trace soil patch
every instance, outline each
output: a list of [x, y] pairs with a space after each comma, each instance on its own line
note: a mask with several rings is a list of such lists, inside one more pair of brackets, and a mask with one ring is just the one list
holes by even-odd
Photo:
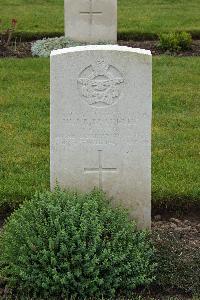
[[180, 219], [181, 218], [172, 217], [168, 220], [164, 218], [160, 215], [156, 215], [153, 219], [152, 224], [152, 231], [155, 232], [159, 230], [166, 233], [178, 233], [180, 238], [182, 241], [186, 241], [188, 245], [191, 248], [199, 248], [200, 250], [200, 219], [199, 215], [194, 216], [186, 216]]
[[6, 219], [8, 218], [11, 213], [9, 212], [10, 213], [7, 212], [5, 213], [0, 213], [0, 233], [2, 229], [4, 224], [5, 224]]
[[6, 46], [0, 44], [0, 58], [12, 57], [19, 58], [31, 57], [31, 42], [25, 42], [21, 43], [17, 43], [16, 45]]
[[[130, 41], [119, 40], [118, 43], [121, 46], [126, 46], [135, 48], [139, 48], [151, 50], [152, 54], [155, 55], [163, 55], [163, 54], [182, 57], [183, 56], [200, 56], [200, 40], [194, 40], [192, 44], [191, 49], [186, 51], [181, 51], [177, 53], [171, 53], [168, 51], [163, 51], [157, 47], [158, 41], [154, 40], [140, 41], [128, 40]], [[9, 45], [11, 46], [4, 46], [0, 45], [0, 58], [11, 57], [22, 58], [31, 57], [31, 43], [33, 42], [20, 42], [20, 43]]]

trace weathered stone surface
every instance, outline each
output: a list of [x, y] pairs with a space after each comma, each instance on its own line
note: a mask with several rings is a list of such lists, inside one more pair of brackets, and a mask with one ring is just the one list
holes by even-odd
[[113, 204], [121, 204], [129, 209], [131, 217], [136, 219], [140, 228], [150, 227], [151, 221], [151, 122], [152, 98], [151, 93], [152, 83], [151, 56], [150, 51], [117, 46], [85, 46], [53, 51], [51, 55], [51, 189], [55, 187], [57, 181], [62, 188], [75, 188], [82, 191], [88, 191], [95, 187], [99, 187], [106, 191], [109, 196], [113, 197]]
[[117, 42], [117, 0], [65, 0], [65, 35], [77, 41], [94, 42], [104, 41], [107, 42]]

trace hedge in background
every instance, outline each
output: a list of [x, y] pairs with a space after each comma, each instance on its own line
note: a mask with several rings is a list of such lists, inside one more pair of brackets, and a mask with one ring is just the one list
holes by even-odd
[[73, 192], [63, 192], [58, 190], [53, 193], [48, 192], [36, 195], [30, 202], [25, 202], [8, 220], [1, 238], [0, 257], [1, 276], [6, 281], [7, 287], [17, 295], [24, 296], [30, 295], [33, 299], [54, 297], [58, 299], [64, 299], [72, 297], [80, 299], [103, 296], [108, 297], [114, 296], [118, 292], [127, 292], [139, 286], [149, 285], [153, 280], [153, 273], [155, 265], [152, 260], [154, 254], [154, 250], [149, 240], [147, 232], [138, 232], [134, 223], [129, 221], [127, 213], [119, 209], [112, 209], [108, 201], [102, 192], [95, 190], [88, 194], [80, 194]]

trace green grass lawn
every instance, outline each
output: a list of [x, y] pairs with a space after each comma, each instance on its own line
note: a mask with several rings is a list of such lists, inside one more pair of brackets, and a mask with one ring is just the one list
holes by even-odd
[[[193, 33], [193, 35], [200, 36], [200, 24], [199, 20], [200, 2], [199, 0], [176, 0], [151, 0], [118, 0], [118, 32], [120, 33], [120, 37], [141, 36], [151, 37], [161, 32], [170, 31], [189, 31]], [[13, 18], [18, 19], [18, 25], [17, 32], [19, 36], [30, 37], [38, 35], [46, 35], [50, 36], [58, 34], [63, 34], [64, 26], [64, 10], [63, 6], [64, 0], [0, 0], [0, 18], [5, 22]]]
[[[153, 61], [153, 79], [154, 83], [153, 90], [153, 166], [152, 170], [153, 180], [152, 184], [153, 202], [155, 206], [176, 205], [183, 206], [193, 204], [200, 204], [200, 187], [199, 182], [200, 166], [199, 159], [200, 149], [199, 136], [200, 112], [199, 99], [200, 89], [199, 82], [200, 58], [155, 57]], [[0, 141], [0, 208], [14, 207], [25, 198], [30, 198], [35, 191], [49, 188], [49, 59], [6, 59], [0, 60]]]

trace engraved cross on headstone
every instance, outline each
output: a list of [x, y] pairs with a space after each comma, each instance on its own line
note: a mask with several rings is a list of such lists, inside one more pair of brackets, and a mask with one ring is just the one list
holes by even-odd
[[94, 15], [99, 15], [103, 13], [99, 11], [94, 11], [93, 8], [93, 0], [90, 0], [90, 4], [89, 11], [84, 11], [79, 13], [83, 15], [88, 15], [90, 19], [89, 18], [90, 22], [90, 26], [91, 24], [92, 26], [93, 20]]
[[97, 168], [84, 168], [84, 172], [87, 173], [99, 173], [99, 188], [102, 189], [103, 187], [103, 173], [106, 172], [117, 172], [117, 168], [103, 168], [102, 163], [102, 150], [98, 150], [98, 155], [99, 167]]

